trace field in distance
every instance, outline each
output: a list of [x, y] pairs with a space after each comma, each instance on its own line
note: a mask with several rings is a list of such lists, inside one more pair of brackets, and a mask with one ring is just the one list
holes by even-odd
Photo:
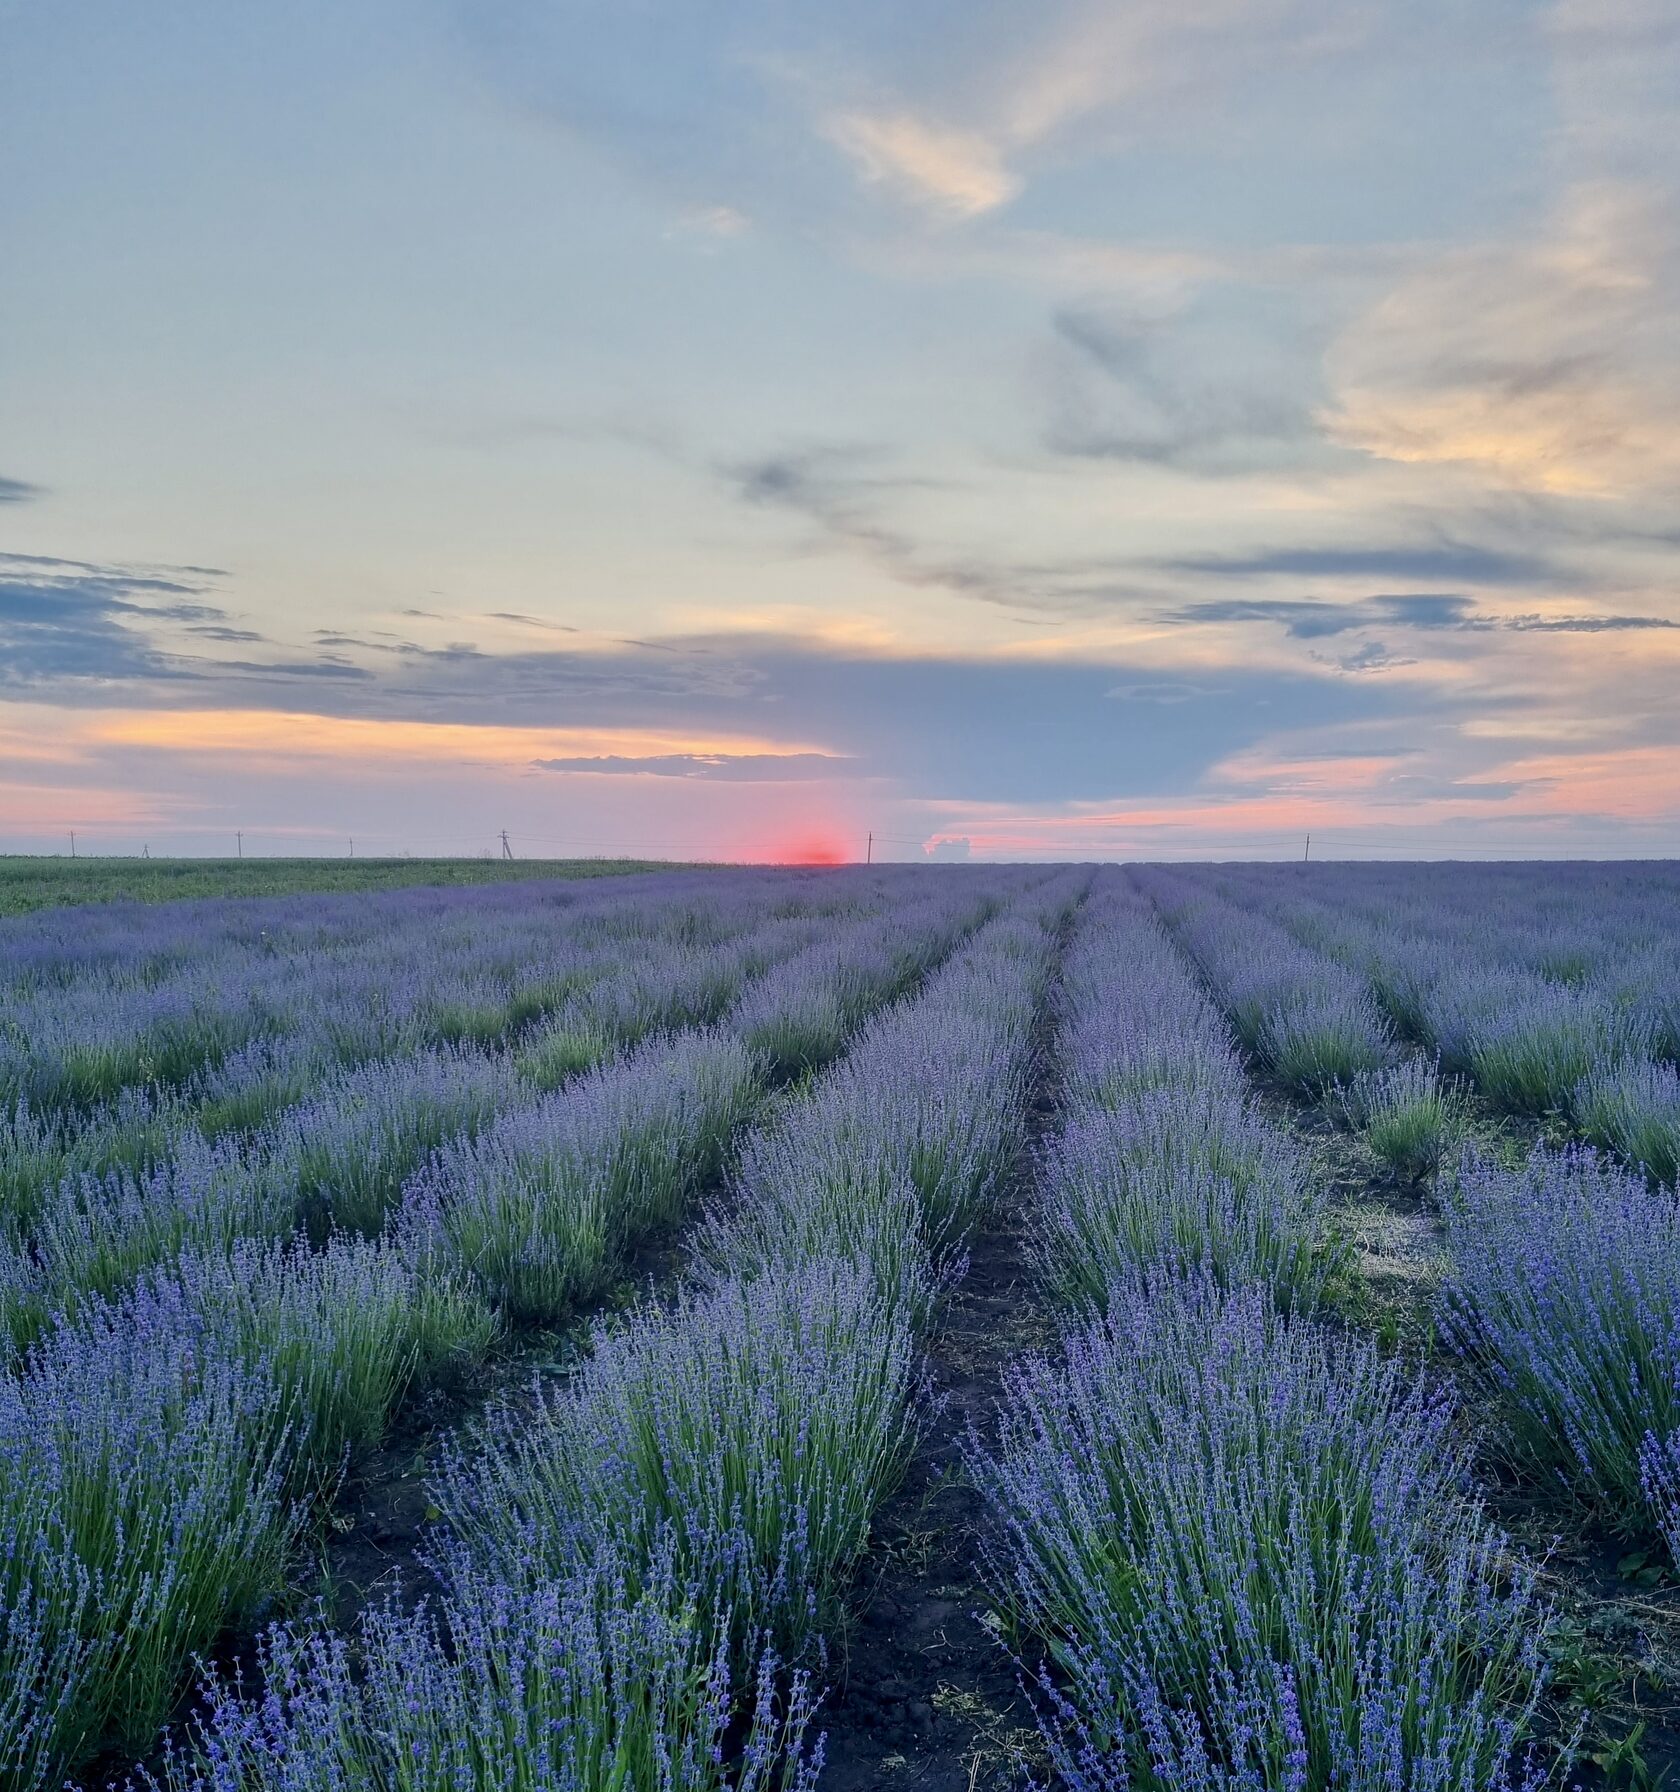
[[552, 878], [580, 879], [678, 868], [677, 862], [603, 858], [535, 860], [437, 858], [349, 859], [266, 857], [248, 859], [0, 856], [0, 916], [23, 914], [43, 907], [122, 900], [147, 902], [237, 896], [274, 896], [313, 891], [351, 892], [417, 885], [460, 885]]

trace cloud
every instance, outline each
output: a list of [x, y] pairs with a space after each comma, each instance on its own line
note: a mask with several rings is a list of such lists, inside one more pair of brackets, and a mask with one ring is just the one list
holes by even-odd
[[926, 859], [935, 862], [966, 862], [971, 856], [971, 840], [964, 835], [939, 839], [928, 844], [923, 848]]
[[1647, 190], [1598, 182], [1572, 187], [1540, 233], [1455, 250], [1418, 269], [1342, 332], [1326, 357], [1332, 396], [1320, 415], [1335, 440], [1378, 459], [1401, 463], [1458, 465], [1509, 488], [1568, 496], [1670, 491], [1680, 474], [1680, 329], [1672, 296], [1680, 279], [1680, 246], [1672, 211]]
[[41, 495], [40, 488], [22, 481], [0, 477], [0, 503], [19, 503], [34, 499]]
[[1351, 652], [1339, 655], [1326, 655], [1315, 653], [1312, 657], [1346, 674], [1356, 674], [1397, 669], [1418, 664], [1415, 658], [1394, 654], [1380, 641], [1370, 640]]
[[1279, 623], [1293, 639], [1317, 639], [1375, 626], [1397, 626], [1426, 631], [1600, 634], [1627, 631], [1680, 629], [1680, 620], [1659, 616], [1593, 615], [1490, 614], [1478, 611], [1470, 597], [1446, 593], [1378, 594], [1355, 602], [1334, 603], [1311, 600], [1230, 599], [1193, 602], [1166, 614], [1166, 621], [1209, 624], [1251, 622]]
[[552, 772], [648, 776], [738, 782], [772, 782], [834, 778], [846, 775], [855, 762], [844, 756], [817, 753], [713, 754], [682, 753], [645, 756], [605, 756], [539, 759], [531, 762], [535, 768]]
[[1063, 308], [1052, 321], [1061, 355], [1052, 365], [1054, 415], [1049, 444], [1057, 452], [1086, 457], [1153, 464], [1204, 472], [1243, 471], [1279, 461], [1299, 461], [1322, 444], [1305, 398], [1311, 373], [1247, 328], [1233, 328], [1228, 318], [1214, 328], [1191, 317], [1155, 320]]
[[1019, 191], [1019, 181], [1006, 169], [997, 146], [978, 133], [954, 129], [921, 119], [909, 112], [883, 113], [841, 112], [826, 119], [822, 133], [853, 160], [866, 182], [891, 186], [906, 197], [956, 218], [973, 218], [1004, 205]]
[[981, 553], [955, 554], [923, 544], [889, 518], [890, 508], [908, 492], [950, 488], [943, 482], [900, 472], [880, 450], [853, 444], [821, 444], [783, 450], [751, 461], [721, 464], [717, 469], [747, 505], [784, 510], [815, 525], [821, 541], [860, 556], [900, 583], [1020, 611], [1074, 613], [1110, 607], [1117, 596], [1137, 594], [1116, 584], [1116, 575], [1135, 571], [1135, 562], [1082, 559], [1019, 561]]
[[1201, 685], [1182, 681], [1159, 680], [1146, 682], [1134, 682], [1115, 686], [1103, 693], [1110, 699], [1130, 702], [1172, 705], [1221, 694], [1222, 687]]
[[731, 239], [745, 234], [751, 227], [751, 222], [745, 213], [730, 205], [714, 204], [703, 206], [691, 207], [683, 213], [680, 223], [683, 230], [698, 236], [716, 239]]
[[134, 567], [0, 553], [0, 693], [82, 701], [126, 687], [131, 691], [165, 690], [181, 701], [186, 687], [201, 686], [206, 692], [246, 684], [359, 681], [371, 677], [367, 669], [337, 656], [259, 660], [221, 658], [204, 650], [211, 644], [272, 644], [258, 631], [236, 626], [223, 606], [208, 600], [212, 568]]
[[179, 668], [153, 641], [145, 625], [172, 622], [217, 626], [225, 619], [222, 610], [201, 600], [202, 586], [194, 581], [160, 575], [155, 569], [108, 567], [38, 556], [0, 554], [0, 688], [15, 691], [65, 680], [111, 680], [179, 677]]
[[1290, 577], [1439, 579], [1497, 586], [1551, 584], [1560, 576], [1552, 565], [1537, 555], [1477, 546], [1457, 541], [1441, 541], [1433, 544], [1287, 548], [1228, 555], [1191, 555], [1157, 559], [1147, 563], [1163, 571], [1235, 579]]
[[[532, 628], [563, 633], [576, 634], [580, 632], [575, 626], [561, 623], [519, 612], [501, 611], [485, 612], [487, 619], [507, 622]], [[412, 615], [424, 614], [420, 612], [403, 612]]]

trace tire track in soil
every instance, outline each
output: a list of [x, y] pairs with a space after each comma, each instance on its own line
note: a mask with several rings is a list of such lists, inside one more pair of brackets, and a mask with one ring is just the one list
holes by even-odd
[[[831, 1648], [835, 1685], [817, 1712], [814, 1728], [827, 1733], [822, 1792], [862, 1792], [898, 1786], [922, 1792], [1000, 1792], [1019, 1783], [1021, 1764], [1036, 1757], [1037, 1732], [1012, 1662], [982, 1617], [991, 1604], [979, 1575], [979, 1539], [987, 1521], [983, 1498], [967, 1479], [961, 1445], [970, 1423], [985, 1437], [995, 1428], [1005, 1366], [1024, 1352], [1053, 1342], [1057, 1330], [1024, 1251], [1024, 1223], [1033, 1195], [1038, 1146], [1059, 1117], [1054, 1071], [1052, 998], [1047, 996], [1034, 1029], [1024, 1142], [1001, 1192], [968, 1240], [969, 1270], [948, 1298], [925, 1354], [937, 1404], [903, 1482], [877, 1514], [870, 1558], [878, 1573], [855, 1591], [847, 1632]], [[1067, 942], [1066, 930], [1058, 941], [1058, 964]]]

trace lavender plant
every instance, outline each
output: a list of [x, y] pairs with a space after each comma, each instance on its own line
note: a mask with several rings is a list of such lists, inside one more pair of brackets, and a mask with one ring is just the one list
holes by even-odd
[[89, 1297], [116, 1294], [144, 1271], [185, 1251], [226, 1251], [241, 1239], [285, 1239], [298, 1219], [298, 1198], [290, 1180], [261, 1156], [230, 1140], [211, 1144], [195, 1133], [183, 1135], [173, 1156], [142, 1173], [113, 1173], [98, 1181], [88, 1178], [64, 1184], [37, 1222], [33, 1246], [46, 1283], [58, 1302], [73, 1308]]
[[562, 1012], [524, 1040], [514, 1056], [519, 1072], [538, 1090], [550, 1092], [581, 1072], [595, 1068], [611, 1057], [617, 1043], [610, 1029], [595, 1017]]
[[1674, 1185], [1680, 1172], [1680, 1074], [1672, 1064], [1620, 1061], [1598, 1067], [1575, 1087], [1571, 1109], [1577, 1126], [1587, 1141], [1612, 1151], [1660, 1183]]
[[0, 1760], [24, 1789], [59, 1783], [104, 1742], [138, 1753], [149, 1747], [200, 1654], [229, 1626], [254, 1617], [279, 1588], [298, 1521], [281, 1488], [287, 1417], [272, 1380], [202, 1349], [199, 1328], [181, 1300], [162, 1295], [63, 1324], [21, 1365], [0, 1377], [0, 1637], [12, 1654], [0, 1663], [0, 1686], [25, 1688], [22, 1699], [0, 1698], [13, 1729], [0, 1733]]
[[441, 1149], [411, 1184], [399, 1232], [411, 1241], [428, 1232], [511, 1319], [552, 1323], [599, 1286], [627, 1245], [653, 1227], [674, 1222], [703, 1183], [717, 1173], [730, 1138], [750, 1111], [758, 1091], [759, 1067], [744, 1046], [723, 1034], [694, 1034], [650, 1042], [622, 1060], [588, 1073], [563, 1092], [505, 1116], [474, 1138], [462, 1137]]
[[347, 1787], [400, 1787], [406, 1792], [630, 1792], [813, 1792], [822, 1754], [805, 1746], [813, 1701], [804, 1675], [786, 1680], [767, 1651], [744, 1682], [735, 1677], [721, 1639], [694, 1609], [665, 1548], [630, 1572], [608, 1552], [559, 1579], [511, 1586], [467, 1577], [459, 1599], [406, 1614], [394, 1600], [369, 1611], [354, 1642], [328, 1632], [274, 1628], [263, 1640], [260, 1664], [264, 1693], [247, 1694], [236, 1677], [210, 1680], [191, 1733], [167, 1755], [160, 1777], [142, 1776], [147, 1792], [338, 1792]]
[[1373, 1152], [1405, 1177], [1433, 1176], [1449, 1158], [1456, 1156], [1468, 1119], [1468, 1100], [1461, 1082], [1441, 1075], [1438, 1063], [1414, 1056], [1388, 1068], [1358, 1074], [1346, 1085], [1338, 1085], [1332, 1093], [1347, 1122], [1363, 1133]]
[[1556, 1153], [1541, 1149], [1514, 1172], [1473, 1157], [1462, 1165], [1445, 1212], [1450, 1271], [1442, 1292], [1442, 1328], [1475, 1384], [1494, 1401], [1506, 1449], [1515, 1466], [1547, 1484], [1565, 1489], [1612, 1527], [1635, 1534], [1651, 1525], [1640, 1455], [1649, 1435], [1661, 1446], [1680, 1429], [1680, 1212], [1674, 1197], [1587, 1149]]
[[443, 1563], [514, 1582], [566, 1575], [601, 1549], [616, 1552], [638, 1589], [668, 1546], [674, 1572], [702, 1612], [724, 1627], [737, 1662], [765, 1637], [797, 1654], [833, 1615], [837, 1587], [866, 1546], [873, 1509], [901, 1472], [915, 1437], [912, 1403], [918, 1371], [906, 1322], [886, 1309], [870, 1280], [849, 1265], [821, 1259], [798, 1270], [726, 1285], [665, 1310], [643, 1306], [615, 1331], [598, 1331], [592, 1356], [575, 1383], [528, 1406], [510, 1408], [445, 1460], [432, 1492], [460, 1548]]
[[1046, 1640], [1057, 1675], [1041, 1682], [1040, 1725], [1059, 1783], [1081, 1792], [1136, 1787], [1450, 1788], [1458, 1792], [1508, 1785], [1543, 1688], [1546, 1615], [1527, 1570], [1466, 1493], [1467, 1442], [1449, 1402], [1355, 1340], [1301, 1321], [1284, 1322], [1260, 1292], [1158, 1278], [1124, 1283], [1105, 1316], [1070, 1334], [1057, 1356], [1031, 1359], [1011, 1377], [998, 1443], [969, 1442], [970, 1465], [997, 1518], [987, 1557], [990, 1582], [1016, 1623]]
[[1203, 1269], [1226, 1286], [1264, 1285], [1287, 1310], [1309, 1311], [1320, 1302], [1329, 1281], [1345, 1261], [1346, 1249], [1332, 1234], [1322, 1193], [1286, 1137], [1270, 1129], [1245, 1103], [1193, 1083], [1184, 1089], [1153, 1087], [1107, 1108], [1077, 1108], [1043, 1152], [1030, 1238], [1032, 1254], [1047, 1282], [1065, 1299], [1097, 1311], [1106, 1306], [1110, 1289], [1141, 1268]]
[[1290, 1087], [1307, 1094], [1318, 1094], [1349, 1077], [1373, 1071], [1388, 1062], [1394, 1048], [1374, 1002], [1366, 989], [1329, 988], [1300, 991], [1267, 1012], [1259, 1030], [1259, 1051], [1275, 1075]]
[[275, 1446], [284, 1455], [288, 1485], [315, 1490], [328, 1483], [348, 1455], [378, 1444], [407, 1390], [445, 1379], [481, 1358], [496, 1336], [495, 1320], [481, 1297], [434, 1263], [419, 1267], [399, 1247], [340, 1235], [319, 1249], [246, 1241], [224, 1254], [185, 1257], [144, 1284], [138, 1301], [180, 1299], [200, 1330], [206, 1354], [243, 1365], [276, 1387], [287, 1433]]
[[518, 1104], [526, 1094], [511, 1063], [503, 1057], [443, 1051], [383, 1062], [354, 1071], [284, 1118], [274, 1157], [291, 1170], [300, 1197], [320, 1236], [337, 1227], [377, 1236], [398, 1199], [405, 1178], [433, 1150], [458, 1134], [475, 1134], [498, 1112]]

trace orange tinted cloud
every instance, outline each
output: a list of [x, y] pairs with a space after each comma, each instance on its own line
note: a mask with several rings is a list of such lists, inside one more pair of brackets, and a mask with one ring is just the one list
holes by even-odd
[[260, 755], [266, 760], [333, 759], [352, 763], [440, 761], [517, 766], [539, 757], [652, 756], [675, 754], [754, 754], [823, 751], [821, 747], [744, 735], [667, 733], [643, 729], [504, 727], [237, 710], [233, 711], [133, 711], [108, 714], [89, 726], [88, 737], [97, 744], [192, 754]]

